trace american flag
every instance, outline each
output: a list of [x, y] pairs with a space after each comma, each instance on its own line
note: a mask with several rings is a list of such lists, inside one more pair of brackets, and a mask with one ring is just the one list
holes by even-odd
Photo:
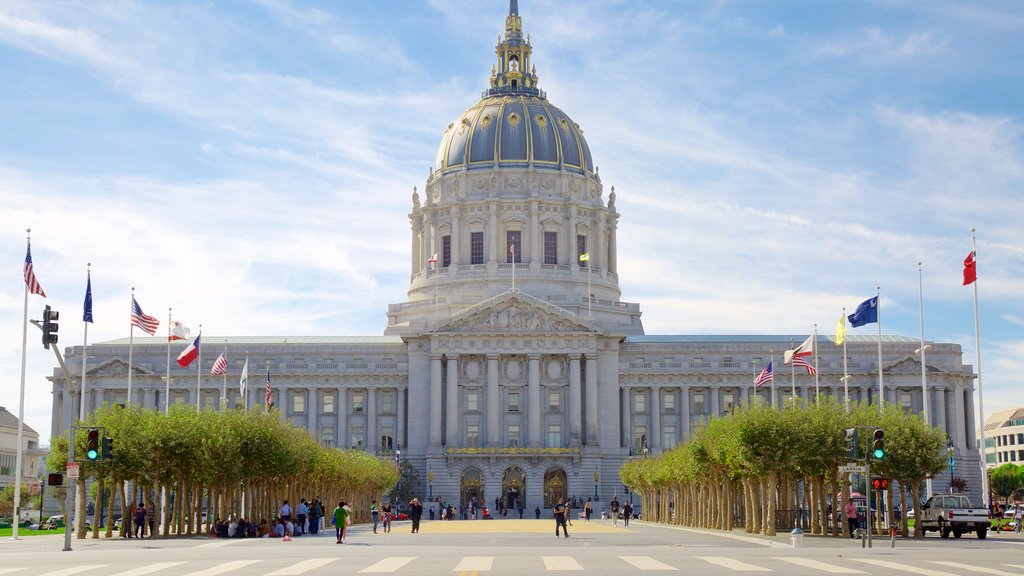
[[155, 335], [160, 323], [158, 319], [144, 314], [136, 300], [133, 298], [133, 308], [132, 312], [131, 325], [136, 326], [140, 328], [151, 335]]
[[34, 274], [33, 265], [31, 255], [30, 245], [28, 245], [24, 267], [24, 276], [29, 292], [42, 296], [45, 298], [46, 296]]
[[214, 363], [211, 369], [211, 375], [222, 375], [226, 374], [227, 370], [227, 362], [226, 357], [223, 352], [217, 359]]
[[794, 357], [792, 363], [794, 367], [802, 367], [806, 369], [807, 374], [812, 375], [816, 373], [816, 370], [813, 365], [803, 358], [801, 357]]
[[273, 405], [271, 393], [271, 379], [270, 370], [268, 366], [267, 374], [266, 387], [265, 398], [265, 402], [268, 412]]
[[760, 387], [769, 382], [773, 381], [773, 372], [772, 363], [770, 362], [766, 367], [754, 380], [756, 387]]

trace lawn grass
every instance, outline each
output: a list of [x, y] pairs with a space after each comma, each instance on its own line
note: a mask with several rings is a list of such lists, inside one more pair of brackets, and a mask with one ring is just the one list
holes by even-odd
[[[19, 528], [18, 535], [20, 537], [59, 534], [64, 534], [64, 528], [60, 528], [53, 530], [33, 530], [25, 528]], [[7, 538], [12, 536], [13, 532], [13, 528], [0, 528], [0, 538]]]

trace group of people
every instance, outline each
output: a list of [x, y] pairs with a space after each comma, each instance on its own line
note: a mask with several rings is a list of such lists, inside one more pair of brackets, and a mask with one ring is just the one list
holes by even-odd
[[122, 520], [121, 531], [122, 538], [132, 538], [143, 539], [146, 535], [147, 529], [151, 539], [155, 532], [156, 524], [155, 504], [151, 501], [147, 508], [144, 502], [140, 501], [137, 505], [132, 502], [127, 515], [127, 518]]
[[[285, 524], [285, 533], [289, 536], [294, 536], [306, 534], [318, 534], [325, 520], [325, 505], [317, 498], [308, 500], [301, 498], [299, 504], [293, 509], [290, 505], [288, 500], [284, 500], [279, 510], [280, 523]], [[287, 529], [287, 523], [292, 523], [292, 531]]]

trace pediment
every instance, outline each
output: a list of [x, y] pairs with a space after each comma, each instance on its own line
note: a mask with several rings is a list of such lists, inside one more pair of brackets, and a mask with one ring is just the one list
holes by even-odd
[[537, 298], [518, 292], [509, 291], [479, 303], [455, 316], [447, 323], [437, 328], [434, 333], [564, 333], [593, 333], [597, 331], [594, 327], [580, 320], [572, 313]]
[[[909, 356], [886, 366], [884, 369], [885, 374], [899, 375], [903, 374], [910, 375], [921, 375], [921, 362], [913, 356]], [[930, 365], [926, 366], [928, 373], [938, 373], [942, 370]]]
[[[128, 363], [122, 359], [116, 358], [105, 362], [88, 370], [88, 374], [96, 376], [100, 376], [115, 377], [120, 376], [127, 377], [128, 373]], [[136, 365], [132, 367], [132, 375], [150, 375], [155, 373]]]

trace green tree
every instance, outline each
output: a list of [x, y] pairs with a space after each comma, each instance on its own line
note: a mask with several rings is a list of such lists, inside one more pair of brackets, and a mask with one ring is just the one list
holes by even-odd
[[1017, 465], [1010, 463], [1006, 463], [991, 471], [990, 478], [990, 488], [997, 497], [1003, 499], [1005, 504], [1009, 504], [1010, 500], [1021, 486], [1021, 469]]

